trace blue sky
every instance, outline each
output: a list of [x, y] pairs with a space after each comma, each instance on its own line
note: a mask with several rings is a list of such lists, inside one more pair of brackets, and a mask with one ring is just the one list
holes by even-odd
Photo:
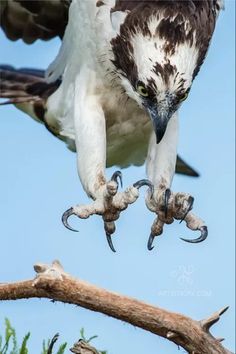
[[[212, 332], [217, 336], [226, 338], [224, 345], [233, 350], [234, 346], [234, 211], [234, 109], [235, 88], [234, 83], [234, 53], [235, 49], [234, 18], [235, 2], [227, 0], [226, 9], [220, 16], [208, 56], [188, 98], [181, 109], [179, 154], [200, 172], [201, 177], [196, 179], [176, 175], [172, 190], [190, 192], [195, 198], [194, 211], [207, 221], [210, 236], [204, 243], [196, 245], [187, 244], [179, 240], [180, 236], [190, 238], [196, 236], [182, 224], [176, 223], [166, 227], [163, 236], [155, 241], [155, 248], [151, 253], [146, 250], [146, 243], [154, 216], [145, 207], [143, 194], [138, 201], [121, 215], [114, 240], [117, 253], [113, 254], [108, 248], [104, 237], [102, 220], [98, 217], [93, 217], [88, 220], [72, 220], [73, 225], [80, 229], [80, 233], [72, 233], [64, 228], [60, 220], [62, 212], [71, 205], [88, 202], [77, 176], [75, 155], [67, 150], [65, 145], [50, 135], [46, 129], [13, 107], [1, 107], [0, 154], [0, 196], [1, 234], [0, 282], [28, 279], [34, 277], [33, 266], [34, 262], [50, 262], [54, 259], [59, 259], [67, 272], [94, 284], [153, 304], [157, 306], [187, 315], [195, 319], [201, 319], [226, 305], [230, 305], [230, 309], [214, 327]], [[32, 299], [27, 301], [7, 302], [0, 303], [0, 329], [6, 316], [11, 319], [20, 337], [31, 329], [30, 353], [40, 353], [41, 341], [59, 332], [62, 339], [71, 345], [78, 339], [80, 328], [84, 327], [88, 336], [96, 334], [100, 337], [93, 342], [100, 349], [108, 349], [108, 354], [128, 353], [145, 354], [163, 353], [168, 354], [183, 352], [170, 342], [127, 324], [87, 310], [59, 303], [53, 304], [47, 300]], [[22, 67], [46, 68], [58, 52], [59, 40], [27, 46], [20, 41], [14, 43], [7, 40], [0, 32], [0, 62]], [[123, 182], [126, 187], [145, 175], [144, 167], [123, 170]], [[107, 176], [111, 176], [115, 168], [107, 169]]]

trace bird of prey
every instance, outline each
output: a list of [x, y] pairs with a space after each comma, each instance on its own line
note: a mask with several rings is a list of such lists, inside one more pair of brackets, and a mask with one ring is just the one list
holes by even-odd
[[[85, 191], [92, 200], [90, 205], [76, 205], [67, 210], [62, 217], [63, 225], [72, 230], [67, 220], [72, 214], [84, 219], [95, 214], [102, 215], [106, 235], [110, 248], [115, 251], [112, 241], [116, 221], [122, 211], [137, 200], [140, 186], [148, 186], [145, 202], [148, 209], [156, 215], [148, 241], [148, 249], [152, 250], [154, 237], [162, 233], [164, 224], [169, 224], [175, 220], [184, 220], [190, 229], [200, 231], [200, 237], [185, 241], [197, 243], [203, 241], [207, 236], [207, 227], [203, 221], [191, 212], [194, 198], [186, 193], [173, 192], [170, 188], [175, 170], [190, 175], [196, 175], [195, 171], [177, 157], [178, 125], [178, 111], [181, 105], [187, 98], [193, 82], [205, 58], [214, 30], [218, 15], [223, 6], [223, 0], [48, 0], [26, 1], [20, 0], [6, 0], [1, 2], [1, 26], [7, 37], [12, 40], [22, 39], [29, 44], [38, 39], [47, 40], [59, 35], [62, 41], [58, 55], [46, 71], [30, 69], [21, 69], [17, 70], [10, 66], [1, 66], [1, 98], [8, 98], [7, 103], [11, 103], [45, 125], [48, 130], [57, 137], [66, 142], [69, 148], [76, 151], [79, 177]], [[132, 165], [141, 165], [146, 161], [147, 178], [137, 182], [123, 191], [117, 191], [122, 180], [121, 171], [115, 172], [110, 180], [106, 178], [105, 171], [106, 166], [118, 166], [122, 168]]]

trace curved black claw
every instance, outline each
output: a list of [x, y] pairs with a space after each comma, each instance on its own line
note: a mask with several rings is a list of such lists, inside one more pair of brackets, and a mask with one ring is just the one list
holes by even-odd
[[111, 250], [115, 253], [116, 251], [112, 242], [111, 233], [110, 235], [107, 231], [106, 233], [106, 236], [108, 244]]
[[186, 212], [183, 217], [180, 221], [180, 223], [182, 223], [187, 215], [192, 209], [194, 201], [194, 199], [191, 195], [188, 200], [189, 204], [189, 206]]
[[72, 215], [77, 215], [74, 212], [72, 207], [70, 208], [63, 213], [62, 218], [62, 222], [65, 227], [70, 230], [76, 232], [78, 232], [78, 230], [74, 229], [70, 226], [68, 222], [68, 218]]
[[133, 188], [134, 187], [138, 189], [139, 189], [143, 186], [145, 186], [145, 185], [149, 187], [151, 193], [151, 197], [153, 196], [154, 190], [154, 185], [147, 179], [143, 179], [141, 180], [140, 180], [133, 184]]
[[153, 248], [154, 248], [153, 243], [155, 237], [156, 236], [151, 233], [148, 240], [147, 247], [150, 252]]
[[120, 182], [121, 189], [123, 186], [122, 175], [121, 171], [118, 171], [114, 172], [114, 173], [111, 178], [111, 180], [116, 182], [118, 185], [118, 179]]
[[171, 191], [169, 188], [165, 190], [164, 201], [164, 206], [165, 218], [167, 218], [168, 214], [168, 203], [171, 195]]
[[201, 233], [200, 237], [199, 237], [195, 239], [189, 239], [179, 238], [182, 240], [189, 243], [198, 243], [202, 242], [206, 239], [208, 235], [208, 231], [207, 226], [204, 226], [200, 227], [199, 231], [201, 231]]

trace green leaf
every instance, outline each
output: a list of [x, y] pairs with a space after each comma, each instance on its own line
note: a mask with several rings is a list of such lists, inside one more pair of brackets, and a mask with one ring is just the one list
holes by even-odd
[[45, 340], [44, 339], [43, 342], [43, 350], [42, 354], [47, 354], [50, 343], [50, 340], [47, 341], [47, 343], [47, 345]]
[[23, 339], [23, 340], [19, 354], [28, 354], [27, 343], [28, 340], [30, 336], [30, 332], [28, 332]]
[[12, 337], [13, 347], [11, 354], [18, 354], [18, 349], [16, 336], [15, 329]]
[[9, 320], [6, 317], [5, 320], [5, 343], [2, 349], [0, 354], [6, 354], [9, 347], [9, 343], [12, 336], [15, 337], [15, 331], [12, 327]]
[[84, 333], [84, 328], [82, 327], [80, 331], [80, 335], [81, 339], [85, 340], [86, 342], [86, 339]]
[[14, 332], [14, 330], [11, 326], [10, 322], [6, 317], [5, 320], [5, 342], [8, 343], [10, 339]]
[[99, 337], [96, 335], [93, 336], [92, 336], [87, 340], [87, 344], [88, 343], [94, 339]]
[[58, 350], [57, 354], [64, 354], [67, 344], [68, 343], [65, 343], [61, 345]]
[[43, 345], [43, 349], [42, 354], [46, 354], [46, 344], [45, 340], [43, 340], [43, 344], [41, 345]]
[[11, 338], [13, 345], [12, 349], [10, 353], [11, 354], [19, 354], [19, 352], [17, 342], [15, 329], [11, 326], [12, 334]]

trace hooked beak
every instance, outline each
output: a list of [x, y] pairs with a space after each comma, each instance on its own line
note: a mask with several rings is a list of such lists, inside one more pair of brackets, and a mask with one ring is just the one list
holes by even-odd
[[169, 110], [161, 110], [159, 113], [158, 110], [155, 106], [155, 108], [151, 107], [153, 108], [148, 108], [148, 112], [152, 121], [154, 129], [156, 136], [156, 142], [158, 145], [161, 141], [164, 135], [169, 121], [171, 117], [171, 114]]

